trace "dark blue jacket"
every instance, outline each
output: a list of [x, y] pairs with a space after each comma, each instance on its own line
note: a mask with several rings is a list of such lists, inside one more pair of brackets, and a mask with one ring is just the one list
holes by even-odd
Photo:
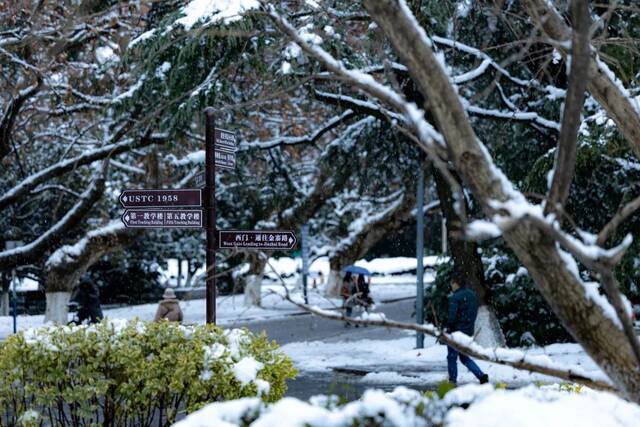
[[460, 288], [449, 296], [449, 303], [447, 329], [451, 332], [460, 331], [470, 336], [474, 335], [474, 325], [478, 310], [478, 300], [474, 291], [468, 288]]

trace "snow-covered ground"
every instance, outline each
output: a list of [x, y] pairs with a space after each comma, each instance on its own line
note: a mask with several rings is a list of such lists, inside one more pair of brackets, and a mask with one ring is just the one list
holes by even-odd
[[[238, 322], [256, 321], [284, 317], [292, 314], [304, 312], [303, 310], [282, 298], [284, 290], [283, 284], [276, 284], [266, 279], [262, 287], [262, 307], [244, 305], [244, 295], [220, 296], [217, 302], [217, 323], [221, 325], [231, 325]], [[372, 280], [371, 293], [374, 300], [378, 302], [404, 298], [416, 297], [415, 276], [402, 275], [394, 280], [394, 276], [384, 276], [376, 277]], [[131, 319], [136, 317], [142, 320], [152, 320], [158, 307], [157, 303], [152, 303], [104, 310], [104, 316], [113, 319]], [[181, 307], [185, 316], [185, 323], [203, 323], [205, 318], [205, 299], [200, 299], [181, 301]], [[322, 293], [322, 288], [309, 290], [309, 303], [327, 309], [341, 306], [343, 301], [339, 298], [327, 298]], [[42, 325], [44, 321], [44, 315], [19, 315], [17, 321], [17, 330], [23, 330]], [[13, 332], [13, 323], [12, 317], [0, 316], [0, 340]], [[292, 277], [285, 280], [288, 289], [292, 298], [302, 301], [302, 294], [296, 283], [299, 279]], [[425, 277], [425, 281], [432, 280], [433, 276]]]
[[401, 387], [387, 393], [380, 390], [367, 390], [359, 400], [340, 405], [333, 399], [322, 396], [314, 396], [307, 403], [294, 398], [285, 398], [273, 404], [265, 404], [258, 398], [247, 398], [210, 404], [177, 423], [175, 427], [290, 427], [297, 426], [320, 427], [344, 427], [356, 425], [382, 425], [392, 427], [423, 427], [429, 425], [443, 425], [449, 427], [537, 427], [542, 426], [565, 427], [569, 426], [592, 427], [628, 427], [637, 426], [640, 415], [640, 407], [610, 393], [584, 389], [579, 392], [563, 390], [556, 386], [542, 387], [530, 386], [517, 390], [495, 390], [490, 384], [481, 386], [469, 385], [453, 389], [441, 399], [431, 399], [414, 390]]
[[[373, 385], [377, 384], [420, 385], [434, 384], [447, 379], [446, 354], [446, 346], [437, 344], [433, 337], [425, 337], [424, 349], [416, 349], [415, 333], [408, 331], [397, 332], [405, 337], [389, 340], [372, 340], [368, 339], [333, 342], [297, 342], [284, 345], [282, 349], [294, 362], [297, 368], [302, 371], [318, 373], [329, 372], [334, 368], [348, 368], [370, 372], [361, 378], [362, 382]], [[603, 375], [600, 370], [578, 344], [565, 343], [520, 350], [532, 355], [545, 355], [555, 362], [568, 366], [575, 365], [580, 366], [590, 374]], [[505, 383], [509, 386], [520, 386], [537, 381], [547, 383], [559, 382], [556, 378], [514, 369], [510, 367], [482, 361], [476, 361], [482, 370], [487, 373], [492, 383]], [[477, 383], [475, 377], [463, 366], [458, 363], [458, 383]]]

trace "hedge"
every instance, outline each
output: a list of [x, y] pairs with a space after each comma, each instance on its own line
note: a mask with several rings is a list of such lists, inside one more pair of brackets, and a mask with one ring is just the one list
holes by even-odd
[[252, 396], [268, 403], [280, 399], [286, 390], [286, 380], [295, 376], [296, 372], [290, 360], [280, 352], [275, 342], [268, 342], [264, 335], [256, 336], [244, 329], [225, 330], [211, 325], [182, 326], [171, 322], [112, 321], [106, 320], [98, 325], [50, 326], [30, 330], [11, 336], [0, 345], [0, 399], [0, 423], [4, 426], [22, 425], [83, 426], [92, 425], [119, 426], [170, 425], [179, 412], [193, 412], [208, 403]]

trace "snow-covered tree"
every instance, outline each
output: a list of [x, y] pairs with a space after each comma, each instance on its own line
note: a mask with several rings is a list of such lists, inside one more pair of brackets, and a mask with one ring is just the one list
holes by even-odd
[[[414, 142], [424, 150], [452, 187], [457, 212], [463, 213], [465, 195], [449, 168], [458, 174], [486, 218], [463, 226], [467, 239], [502, 236], [531, 275], [538, 289], [573, 336], [626, 396], [640, 402], [640, 343], [635, 335], [613, 271], [632, 241], [631, 235], [607, 245], [611, 232], [637, 208], [635, 199], [621, 209], [602, 230], [569, 231], [562, 215], [575, 173], [576, 152], [579, 132], [584, 123], [581, 114], [585, 106], [585, 90], [592, 94], [602, 113], [608, 115], [621, 130], [632, 151], [636, 151], [638, 139], [633, 137], [640, 114], [636, 100], [598, 53], [599, 40], [606, 40], [608, 34], [597, 31], [606, 27], [611, 13], [596, 15], [595, 27], [591, 24], [593, 17], [586, 1], [571, 1], [571, 27], [551, 2], [534, 0], [523, 3], [525, 9], [514, 11], [510, 2], [493, 15], [514, 14], [530, 27], [522, 52], [527, 54], [535, 35], [541, 34], [540, 43], [548, 44], [567, 57], [567, 91], [540, 84], [545, 80], [535, 75], [524, 78], [517, 62], [509, 70], [502, 62], [477, 47], [468, 46], [434, 32], [428, 22], [421, 24], [410, 7], [402, 0], [365, 1], [364, 8], [384, 33], [424, 100], [419, 105], [409, 99], [395, 83], [391, 74], [382, 80], [375, 79], [369, 70], [357, 69], [339, 60], [327, 49], [309, 41], [304, 31], [294, 26], [297, 16], [284, 17], [290, 11], [269, 5], [263, 6], [277, 28], [288, 35], [306, 54], [338, 79], [384, 105], [400, 117], [399, 121], [412, 133]], [[490, 151], [491, 141], [483, 142], [476, 116], [534, 122], [541, 130], [552, 129], [555, 149], [554, 167], [549, 175], [547, 192], [543, 202], [528, 200], [497, 164]], [[487, 70], [531, 91], [541, 91], [541, 97], [562, 95], [565, 103], [555, 112], [558, 122], [547, 119], [536, 109], [545, 103], [531, 103], [516, 96], [512, 98], [494, 83], [480, 96], [465, 90], [464, 83], [484, 74]], [[478, 58], [481, 62], [471, 70], [457, 70], [455, 58], [447, 58], [443, 47]], [[488, 108], [482, 101], [492, 93], [504, 100], [504, 109]], [[600, 281], [590, 282], [581, 275], [577, 260]], [[462, 7], [454, 12], [463, 15], [470, 9]], [[460, 2], [459, 6], [469, 6], [471, 2]], [[600, 295], [599, 286], [607, 296]]]

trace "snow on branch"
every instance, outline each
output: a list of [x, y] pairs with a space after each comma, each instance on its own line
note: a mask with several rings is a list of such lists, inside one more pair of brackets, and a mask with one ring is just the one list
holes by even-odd
[[[636, 156], [640, 159], [640, 106], [635, 98], [631, 96], [629, 92], [615, 74], [600, 58], [595, 48], [590, 44], [591, 53], [589, 64], [589, 80], [587, 89], [604, 109], [622, 131], [628, 144]], [[550, 44], [554, 45], [566, 59], [570, 54], [569, 50], [572, 31], [555, 7], [553, 3], [547, 0], [524, 0], [523, 5], [529, 10], [532, 17], [544, 32]]]
[[289, 145], [308, 144], [317, 142], [320, 138], [328, 132], [334, 129], [340, 125], [351, 120], [360, 114], [350, 109], [347, 109], [342, 114], [333, 117], [320, 125], [309, 134], [297, 137], [288, 136], [275, 138], [267, 141], [257, 141], [249, 143], [241, 143], [238, 148], [240, 152], [246, 150], [253, 148], [264, 149], [269, 149], [283, 145]]
[[99, 174], [87, 189], [80, 197], [78, 202], [54, 225], [29, 244], [10, 250], [0, 252], [0, 269], [9, 269], [21, 264], [26, 264], [35, 260], [54, 244], [61, 239], [68, 230], [77, 225], [99, 199], [103, 195], [106, 176], [107, 164], [106, 162]]
[[417, 133], [425, 149], [433, 151], [434, 141], [445, 147], [445, 142], [442, 137], [424, 118], [424, 112], [418, 108], [415, 104], [407, 102], [404, 97], [388, 87], [378, 82], [370, 75], [357, 70], [348, 69], [318, 45], [308, 43], [290, 23], [282, 16], [278, 14], [273, 6], [267, 5], [268, 13], [277, 26], [307, 53], [315, 58], [332, 72], [344, 78], [369, 95], [389, 104], [402, 113]]
[[318, 100], [337, 105], [341, 105], [360, 112], [386, 119], [392, 119], [404, 123], [405, 119], [403, 116], [384, 108], [376, 103], [359, 99], [345, 95], [315, 90], [314, 94]]
[[500, 119], [522, 121], [531, 121], [543, 127], [558, 131], [560, 130], [560, 123], [541, 117], [538, 113], [533, 112], [515, 111], [506, 111], [494, 109], [487, 109], [479, 106], [471, 105], [467, 101], [465, 108], [468, 113], [480, 116]]
[[104, 255], [125, 245], [141, 232], [125, 228], [121, 221], [117, 219], [111, 221], [105, 225], [90, 231], [74, 244], [60, 247], [49, 257], [45, 264], [46, 292], [64, 291], [68, 293], [83, 273], [94, 263]]
[[482, 75], [489, 67], [493, 62], [490, 58], [485, 58], [478, 67], [468, 72], [452, 77], [452, 81], [456, 84], [464, 83], [475, 79]]
[[46, 261], [45, 266], [48, 268], [54, 267], [62, 264], [71, 262], [71, 260], [78, 257], [86, 250], [88, 242], [97, 238], [103, 238], [125, 230], [125, 226], [120, 219], [109, 222], [107, 225], [97, 229], [89, 231], [86, 235], [73, 245], [65, 245], [56, 250]]
[[110, 159], [110, 164], [115, 167], [124, 171], [137, 175], [142, 175], [142, 176], [146, 175], [146, 171], [144, 169], [127, 164], [117, 161], [113, 159]]
[[29, 176], [0, 196], [0, 210], [5, 208], [16, 201], [19, 198], [29, 192], [40, 184], [52, 178], [59, 176], [80, 166], [86, 165], [105, 158], [138, 148], [157, 143], [163, 136], [154, 136], [147, 138], [143, 138], [139, 141], [130, 139], [116, 143], [106, 145], [99, 148], [88, 150], [78, 156], [56, 163]]
[[[382, 223], [389, 225], [393, 216], [399, 212], [411, 214], [411, 210], [405, 211], [406, 204], [409, 203], [413, 208], [413, 199], [407, 195], [407, 192], [403, 189], [395, 192], [391, 195], [386, 197], [387, 206], [382, 208], [378, 207], [367, 210], [361, 204], [358, 208], [360, 211], [360, 216], [356, 218], [349, 224], [348, 231], [348, 235], [337, 242], [330, 247], [321, 248], [315, 251], [317, 256], [328, 255], [331, 259], [335, 254], [347, 251], [355, 247], [364, 235]], [[375, 231], [382, 231], [383, 227], [381, 225], [380, 230]]]
[[506, 77], [511, 81], [516, 84], [527, 87], [532, 86], [538, 86], [537, 81], [533, 80], [526, 80], [515, 77], [510, 72], [500, 65], [487, 54], [476, 48], [466, 45], [466, 44], [443, 37], [434, 35], [430, 37], [434, 43], [450, 47], [474, 56], [482, 60], [482, 63], [488, 62], [487, 66], [490, 65], [498, 72]]

